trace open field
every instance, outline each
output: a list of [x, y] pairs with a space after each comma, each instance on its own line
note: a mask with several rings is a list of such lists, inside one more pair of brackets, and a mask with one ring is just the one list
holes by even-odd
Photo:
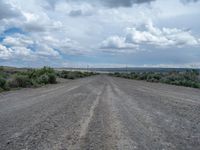
[[88, 149], [95, 150], [117, 150], [131, 150], [135, 149], [142, 150], [149, 149], [154, 150], [158, 149], [173, 150], [198, 150], [200, 146], [200, 90], [196, 89], [156, 83], [150, 83], [142, 81], [138, 81], [112, 77], [104, 75], [100, 75], [81, 79], [74, 80], [35, 89], [25, 89], [9, 92], [0, 93], [0, 149], [5, 150], [19, 150], [23, 149], [34, 150], [47, 150], [51, 149], [56, 150], [84, 150]]

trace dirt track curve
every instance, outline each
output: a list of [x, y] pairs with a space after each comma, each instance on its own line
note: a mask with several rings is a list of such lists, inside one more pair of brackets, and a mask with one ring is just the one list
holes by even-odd
[[200, 90], [191, 88], [179, 87], [169, 85], [157, 84], [111, 77], [101, 75], [93, 77], [71, 81], [64, 83], [36, 89], [24, 89], [17, 91], [9, 92], [0, 94], [0, 149], [3, 150], [135, 150], [196, 150], [200, 149]]

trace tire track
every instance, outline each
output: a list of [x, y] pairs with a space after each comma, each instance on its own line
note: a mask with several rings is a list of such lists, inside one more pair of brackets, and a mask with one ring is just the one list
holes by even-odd
[[136, 144], [127, 136], [127, 132], [128, 132], [124, 127], [122, 123], [119, 119], [119, 113], [115, 107], [114, 102], [117, 98], [114, 94], [111, 88], [111, 86], [109, 82], [107, 82], [105, 89], [101, 95], [101, 97], [98, 105], [95, 109], [89, 124], [88, 123], [88, 128], [86, 133], [84, 137], [82, 138], [81, 145], [80, 149], [97, 150], [95, 149], [112, 150], [117, 150], [115, 149], [122, 150], [132, 150], [136, 148]]

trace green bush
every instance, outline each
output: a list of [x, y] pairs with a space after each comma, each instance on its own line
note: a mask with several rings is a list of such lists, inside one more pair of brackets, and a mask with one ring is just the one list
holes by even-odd
[[0, 77], [0, 88], [2, 89], [6, 89], [6, 80], [5, 79]]
[[23, 88], [30, 87], [37, 87], [41, 85], [49, 84], [53, 84], [57, 83], [56, 80], [57, 76], [62, 78], [71, 79], [81, 78], [93, 75], [95, 75], [96, 74], [91, 72], [87, 72], [73, 71], [75, 72], [69, 71], [55, 72], [54, 69], [48, 67], [44, 67], [40, 69], [29, 69], [21, 71], [15, 71], [15, 70], [11, 72], [6, 70], [2, 67], [0, 67], [0, 91], [5, 90], [10, 88], [14, 88], [23, 87]]
[[9, 87], [14, 88], [23, 87], [23, 88], [27, 87], [31, 87], [32, 84], [30, 78], [26, 75], [14, 75], [16, 76], [12, 79], [8, 81], [8, 83]]
[[44, 67], [40, 69], [29, 69], [24, 71], [20, 71], [10, 72], [6, 71], [2, 68], [0, 66], [0, 91], [4, 90], [8, 90], [9, 88], [13, 88], [24, 87], [22, 88], [31, 87], [37, 87], [41, 85], [48, 84], [52, 84], [56, 83], [56, 74], [54, 70], [54, 69], [48, 67]]
[[67, 75], [67, 79], [73, 79], [77, 78], [77, 75], [73, 72], [69, 72]]
[[49, 80], [49, 78], [47, 74], [42, 74], [44, 75], [39, 76], [37, 80], [39, 84], [48, 84]]
[[55, 84], [56, 82], [56, 75], [54, 73], [50, 73], [48, 76], [49, 78], [48, 82], [51, 84]]
[[91, 72], [87, 72], [73, 71], [63, 71], [59, 73], [58, 72], [58, 76], [62, 78], [69, 79], [74, 79], [86, 77], [94, 75], [96, 75], [96, 73]]
[[116, 77], [120, 77], [124, 78], [140, 80], [145, 80], [149, 82], [158, 82], [175, 85], [182, 86], [197, 88], [200, 88], [200, 76], [199, 71], [195, 70], [188, 70], [184, 72], [173, 71], [173, 72], [164, 73], [160, 73], [148, 72], [144, 73], [140, 72], [126, 73], [119, 73], [109, 74]]

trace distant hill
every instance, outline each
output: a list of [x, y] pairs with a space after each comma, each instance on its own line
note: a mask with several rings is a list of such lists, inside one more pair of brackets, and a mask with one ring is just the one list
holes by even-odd
[[[87, 71], [100, 72], [107, 73], [122, 72], [120, 73], [127, 72], [157, 72], [159, 73], [170, 72], [176, 71], [181, 72], [185, 72], [187, 70], [192, 70], [192, 68], [155, 68], [139, 67], [128, 67], [126, 68], [55, 68], [55, 70], [62, 71], [62, 70], [73, 71]], [[0, 66], [1, 67], [2, 67], [7, 71], [24, 71], [32, 68], [20, 68], [5, 66]], [[200, 69], [199, 68], [195, 69], [194, 67], [194, 69], [199, 71], [200, 73]]]
[[[159, 73], [168, 72], [174, 72], [172, 71], [185, 72], [187, 70], [193, 70], [190, 68], [135, 68], [129, 67], [127, 68], [60, 68], [57, 70], [62, 70], [77, 71], [87, 71], [102, 72], [110, 73], [119, 72], [123, 73], [124, 72], [161, 72]], [[194, 69], [197, 70], [200, 72], [200, 69]]]

